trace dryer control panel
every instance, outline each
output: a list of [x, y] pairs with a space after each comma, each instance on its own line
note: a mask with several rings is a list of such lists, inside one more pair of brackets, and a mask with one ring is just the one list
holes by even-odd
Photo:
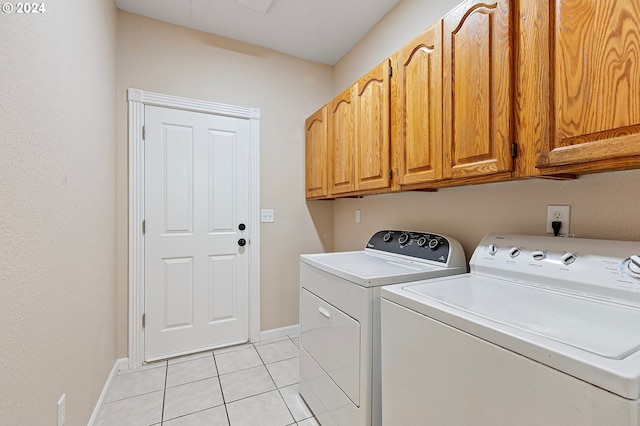
[[459, 245], [456, 241], [444, 236], [432, 233], [412, 231], [392, 230], [383, 230], [376, 233], [372, 236], [367, 244], [366, 248], [383, 252], [397, 254], [440, 263], [447, 264], [452, 256], [452, 250], [458, 250]]

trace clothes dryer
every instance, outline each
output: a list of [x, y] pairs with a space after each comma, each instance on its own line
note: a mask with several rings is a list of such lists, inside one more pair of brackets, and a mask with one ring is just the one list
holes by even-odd
[[459, 274], [467, 271], [463, 248], [454, 238], [428, 232], [384, 230], [373, 235], [363, 251], [301, 255], [300, 268], [300, 318], [301, 334], [299, 391], [301, 395], [322, 425], [365, 426], [381, 424], [380, 349], [380, 289], [387, 285]]

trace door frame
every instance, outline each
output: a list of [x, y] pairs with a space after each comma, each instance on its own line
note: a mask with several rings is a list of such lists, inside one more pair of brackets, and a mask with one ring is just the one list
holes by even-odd
[[251, 231], [249, 241], [249, 280], [248, 284], [249, 304], [249, 342], [258, 341], [260, 328], [260, 168], [260, 109], [240, 107], [225, 104], [179, 97], [129, 88], [128, 93], [129, 197], [128, 209], [129, 213], [128, 241], [129, 261], [128, 362], [129, 369], [143, 366], [144, 356], [144, 331], [142, 320], [144, 309], [144, 237], [142, 231], [142, 223], [145, 217], [144, 206], [144, 151], [143, 128], [145, 121], [145, 106], [155, 106], [246, 119], [250, 121], [249, 174], [249, 227]]

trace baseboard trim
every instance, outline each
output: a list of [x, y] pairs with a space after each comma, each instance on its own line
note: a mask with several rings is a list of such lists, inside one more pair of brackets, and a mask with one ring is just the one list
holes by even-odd
[[121, 358], [116, 360], [112, 369], [103, 388], [100, 396], [95, 406], [91, 417], [88, 423], [88, 426], [93, 426], [96, 420], [99, 413], [101, 407], [105, 399], [111, 384], [117, 375], [120, 370], [128, 368], [128, 358]]
[[[300, 335], [300, 325], [293, 325], [269, 330], [261, 331], [260, 334], [260, 341], [264, 341], [278, 338], [291, 335]], [[257, 343], [256, 341], [252, 343]]]

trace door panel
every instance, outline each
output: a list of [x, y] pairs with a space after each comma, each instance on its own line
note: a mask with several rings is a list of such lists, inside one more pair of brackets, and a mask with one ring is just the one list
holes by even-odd
[[398, 51], [395, 56], [396, 70], [396, 77], [391, 80], [394, 88], [393, 111], [393, 129], [399, 184], [406, 185], [442, 179], [442, 22], [439, 21]]
[[350, 87], [337, 96], [329, 105], [329, 154], [330, 188], [329, 192], [331, 195], [351, 192], [355, 189], [354, 178], [353, 158], [355, 149], [353, 99], [353, 89]]
[[640, 2], [636, 0], [611, 2], [592, 0], [578, 2], [565, 0], [550, 1], [548, 13], [553, 17], [550, 27], [551, 74], [553, 85], [551, 114], [552, 128], [551, 140], [543, 152], [540, 162], [540, 166], [553, 166], [582, 163], [640, 154], [637, 141], [640, 134], [640, 54]]
[[192, 167], [193, 161], [193, 136], [192, 129], [178, 126], [166, 125], [163, 128], [166, 153], [165, 174], [164, 185], [166, 189], [163, 202], [166, 207], [165, 213], [164, 234], [193, 233], [193, 171]]
[[179, 259], [163, 259], [163, 300], [165, 314], [162, 329], [163, 331], [177, 328], [193, 326], [193, 258], [183, 258]]
[[382, 189], [390, 187], [391, 180], [389, 176], [390, 168], [390, 82], [389, 73], [390, 67], [389, 60], [386, 60], [360, 79], [356, 84], [356, 157], [356, 190], [363, 190]]
[[444, 175], [448, 178], [463, 178], [511, 171], [513, 167], [511, 155], [512, 127], [511, 88], [511, 33], [509, 1], [499, 0], [491, 5], [468, 0], [460, 5], [444, 18], [444, 141]]
[[240, 223], [248, 223], [248, 200], [249, 124], [247, 120], [155, 107], [145, 107], [145, 150], [145, 360], [151, 360], [237, 342], [248, 339], [248, 245], [242, 248], [237, 244], [240, 238], [248, 239], [249, 234], [238, 229]]
[[328, 149], [327, 110], [326, 105], [309, 117], [305, 122], [305, 165], [306, 195], [307, 199], [311, 199], [325, 197], [328, 195], [328, 180], [327, 163]]

